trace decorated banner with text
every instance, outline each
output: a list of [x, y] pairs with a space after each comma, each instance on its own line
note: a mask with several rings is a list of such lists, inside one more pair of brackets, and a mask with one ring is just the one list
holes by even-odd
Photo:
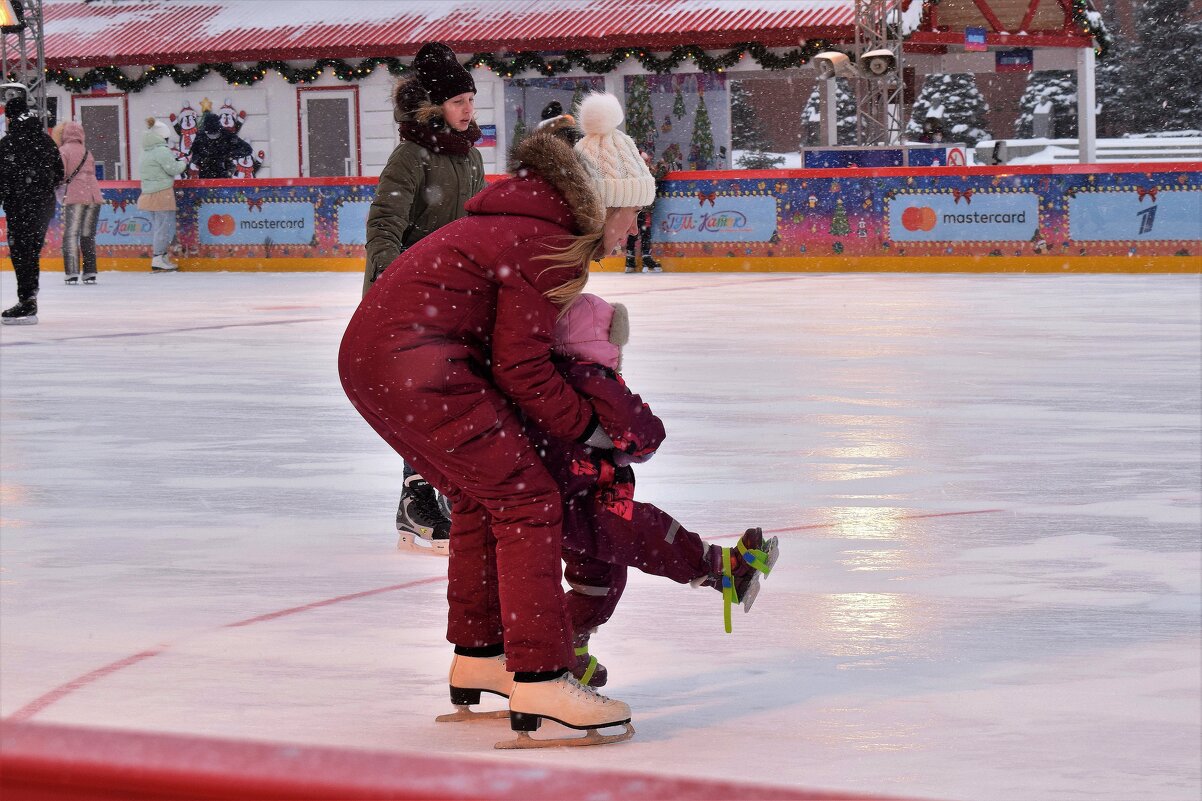
[[668, 263], [704, 270], [756, 270], [1061, 271], [1143, 271], [1202, 272], [1202, 164], [1150, 169], [1124, 165], [1034, 168], [959, 168], [697, 173], [675, 173], [653, 214], [654, 250]]
[[[1202, 272], [1202, 163], [1152, 167], [1131, 165], [688, 172], [672, 173], [653, 209], [653, 253], [670, 270], [688, 271], [1151, 272]], [[328, 179], [180, 181], [177, 255], [185, 269], [230, 270], [363, 270], [367, 215], [375, 192], [375, 179]], [[149, 269], [151, 241], [150, 216], [137, 208], [137, 183], [106, 183], [96, 243], [101, 269]], [[45, 269], [61, 269], [61, 213], [51, 225], [42, 258]], [[5, 218], [0, 214], [0, 257], [6, 257]], [[602, 269], [620, 269], [621, 260], [609, 260]]]

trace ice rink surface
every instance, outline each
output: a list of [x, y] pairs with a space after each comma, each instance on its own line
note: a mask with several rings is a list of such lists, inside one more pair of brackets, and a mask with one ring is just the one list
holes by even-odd
[[[665, 421], [670, 435], [659, 455], [639, 469], [639, 493], [705, 536], [727, 538], [757, 524], [780, 535], [782, 557], [753, 609], [724, 634], [719, 594], [634, 575], [618, 613], [592, 643], [611, 675], [607, 693], [631, 703], [638, 736], [621, 746], [512, 753], [493, 752], [508, 723], [435, 724], [446, 710], [445, 561], [394, 550], [401, 462], [354, 412], [337, 383], [335, 352], [361, 286], [358, 274], [101, 274], [98, 287], [71, 287], [44, 273], [39, 326], [1, 329], [0, 715], [13, 719], [383, 750], [410, 749], [516, 763], [577, 765], [943, 799], [1196, 800], [1201, 792], [1202, 285], [1199, 276], [839, 275], [595, 275], [589, 290], [628, 305], [633, 322], [624, 375]], [[12, 273], [3, 274], [0, 301], [14, 303]]]

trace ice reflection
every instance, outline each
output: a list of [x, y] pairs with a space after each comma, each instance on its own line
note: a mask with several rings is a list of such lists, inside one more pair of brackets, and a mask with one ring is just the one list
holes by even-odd
[[855, 661], [840, 665], [841, 668], [883, 667], [891, 657], [912, 653], [918, 645], [916, 641], [917, 629], [914, 603], [908, 596], [894, 593], [865, 593], [828, 594], [819, 598], [819, 615], [822, 626], [829, 637], [827, 652], [837, 656], [856, 657]]
[[847, 550], [842, 552], [843, 556], [839, 562], [849, 570], [854, 571], [896, 571], [910, 566], [911, 561], [905, 551], [897, 550], [866, 550]]
[[906, 539], [903, 530], [904, 522], [901, 518], [906, 511], [893, 507], [832, 507], [824, 511], [826, 528], [833, 536], [848, 539], [866, 539], [895, 540]]
[[907, 418], [879, 415], [818, 415], [815, 421], [826, 429], [825, 438], [834, 442], [812, 452], [811, 457], [816, 460], [813, 467], [814, 478], [823, 481], [845, 481], [886, 478], [900, 474], [910, 462], [913, 454], [913, 425]]
[[26, 521], [13, 518], [3, 510], [11, 510], [28, 502], [28, 489], [22, 485], [7, 483], [0, 483], [0, 528], [17, 528], [27, 525]]

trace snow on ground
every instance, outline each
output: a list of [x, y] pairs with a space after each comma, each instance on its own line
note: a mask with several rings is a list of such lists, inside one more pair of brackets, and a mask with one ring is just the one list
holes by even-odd
[[[494, 753], [506, 723], [434, 724], [447, 704], [442, 561], [394, 552], [392, 526], [401, 465], [350, 407], [338, 386], [334, 355], [361, 282], [357, 274], [101, 274], [98, 287], [70, 287], [45, 274], [39, 326], [0, 329], [0, 646], [4, 655], [0, 715], [17, 719], [377, 749], [406, 749], [544, 765], [584, 765], [944, 799], [1196, 799], [1202, 790], [1200, 740], [1200, 280], [1198, 276], [596, 275], [591, 288], [632, 310], [626, 377], [668, 423], [668, 443], [639, 473], [639, 492], [708, 537], [730, 536], [753, 524], [780, 530], [782, 558], [753, 609], [724, 634], [718, 595], [638, 575], [593, 650], [610, 669], [610, 693], [632, 704], [638, 735], [626, 745], [529, 753]], [[0, 302], [13, 303], [12, 273], [0, 275]], [[306, 608], [295, 608], [374, 589], [379, 592]]]

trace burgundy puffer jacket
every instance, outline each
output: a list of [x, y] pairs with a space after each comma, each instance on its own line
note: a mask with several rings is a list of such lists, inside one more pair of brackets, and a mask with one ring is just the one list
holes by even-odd
[[450, 223], [409, 248], [385, 270], [362, 301], [344, 335], [339, 362], [344, 383], [359, 387], [358, 394], [368, 404], [372, 392], [387, 392], [393, 409], [403, 400], [408, 426], [424, 431], [443, 447], [452, 448], [477, 432], [494, 427], [507, 397], [542, 428], [560, 438], [573, 440], [589, 432], [594, 409], [569, 386], [550, 360], [558, 308], [543, 294], [578, 275], [580, 267], [563, 267], [539, 257], [553, 254], [585, 230], [599, 231], [605, 216], [584, 169], [571, 148], [551, 135], [533, 135], [515, 150], [519, 173], [489, 186], [466, 203], [469, 216]]

